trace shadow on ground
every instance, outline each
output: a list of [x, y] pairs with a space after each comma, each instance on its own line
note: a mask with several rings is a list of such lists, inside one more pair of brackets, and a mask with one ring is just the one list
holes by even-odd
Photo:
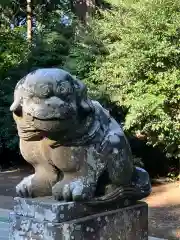
[[4, 208], [11, 209], [12, 207], [12, 200], [16, 195], [15, 190], [15, 186], [25, 177], [33, 173], [33, 169], [32, 168], [28, 166], [24, 166], [24, 167], [8, 170], [1, 171], [0, 174], [0, 208]]
[[24, 177], [28, 176], [28, 175], [33, 173], [33, 169], [29, 167], [24, 167], [20, 168], [14, 169], [2, 171], [0, 173], [0, 195], [9, 196], [15, 196], [15, 187]]

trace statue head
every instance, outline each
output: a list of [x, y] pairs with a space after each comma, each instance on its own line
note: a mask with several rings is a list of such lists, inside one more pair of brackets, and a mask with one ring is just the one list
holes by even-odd
[[87, 96], [87, 91], [86, 87], [82, 82], [75, 78], [67, 72], [61, 69], [53, 68], [46, 68], [33, 71], [26, 76], [17, 83], [14, 93], [14, 101], [10, 108], [13, 113], [14, 118], [17, 124], [18, 130], [21, 137], [30, 138], [36, 136], [40, 136], [42, 132], [47, 132], [64, 131], [74, 124], [77, 119], [85, 118], [93, 109], [91, 101]]

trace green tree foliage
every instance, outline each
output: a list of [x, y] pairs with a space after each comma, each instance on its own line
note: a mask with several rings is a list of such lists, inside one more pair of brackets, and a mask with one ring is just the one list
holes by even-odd
[[0, 153], [5, 147], [12, 149], [17, 148], [17, 144], [13, 144], [17, 142], [16, 137], [16, 133], [9, 110], [10, 104], [13, 98], [13, 88], [15, 85], [17, 78], [21, 71], [20, 67], [27, 59], [28, 51], [28, 47], [25, 40], [19, 31], [15, 31], [1, 29], [0, 32]]
[[[13, 89], [17, 81], [28, 72], [37, 67], [50, 67], [59, 66], [71, 71], [75, 75], [86, 82], [90, 90], [90, 94], [97, 98], [109, 101], [121, 107], [125, 114], [124, 124], [125, 130], [133, 134], [144, 136], [149, 144], [162, 148], [169, 157], [178, 157], [180, 141], [180, 72], [179, 68], [180, 62], [180, 30], [179, 26], [180, 18], [180, 2], [176, 0], [116, 0], [112, 0], [103, 6], [108, 8], [99, 11], [96, 17], [85, 26], [77, 25], [70, 11], [70, 0], [65, 6], [59, 1], [33, 1], [33, 13], [36, 19], [36, 27], [34, 31], [32, 45], [28, 44], [26, 40], [26, 26], [18, 27], [18, 21], [25, 15], [26, 1], [18, 1], [2, 0], [0, 6], [0, 113], [0, 152], [4, 149], [18, 149], [16, 131], [9, 109], [13, 96]], [[72, 25], [65, 26], [59, 22], [65, 11], [72, 20]], [[15, 25], [14, 31], [9, 28], [10, 23]]]
[[87, 82], [95, 94], [103, 93], [104, 95], [108, 95], [111, 100], [120, 106], [126, 112], [125, 123], [125, 129], [135, 135], [144, 136], [149, 144], [160, 147], [166, 152], [168, 157], [174, 157], [178, 158], [180, 155], [180, 69], [180, 30], [179, 26], [180, 18], [180, 2], [177, 0], [172, 1], [170, 0], [119, 0], [117, 1], [111, 1], [111, 8], [98, 15], [90, 25], [84, 37], [78, 38], [72, 49], [66, 65], [73, 73], [78, 75]]

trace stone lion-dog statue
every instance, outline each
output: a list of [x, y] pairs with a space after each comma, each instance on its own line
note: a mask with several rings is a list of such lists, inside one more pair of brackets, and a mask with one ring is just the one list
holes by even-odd
[[84, 83], [74, 77], [66, 71], [56, 68], [42, 68], [31, 72], [17, 83], [14, 93], [14, 101], [9, 109], [13, 112], [13, 117], [16, 123], [20, 142], [20, 151], [25, 160], [34, 167], [35, 173], [23, 179], [16, 187], [17, 195], [21, 197], [31, 197], [54, 196], [55, 200], [96, 202], [99, 203], [116, 201], [126, 198], [138, 200], [143, 198], [149, 195], [151, 191], [151, 186], [148, 173], [144, 169], [134, 166], [130, 147], [121, 127], [110, 115], [108, 111], [101, 106], [99, 102], [90, 99], [87, 95], [87, 89]]

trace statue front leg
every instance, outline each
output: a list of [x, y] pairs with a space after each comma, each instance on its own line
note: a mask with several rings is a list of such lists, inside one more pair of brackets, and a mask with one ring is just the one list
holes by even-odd
[[36, 166], [35, 169], [35, 173], [29, 176], [24, 178], [16, 187], [16, 192], [18, 196], [23, 197], [31, 197], [31, 198], [43, 196], [51, 196], [52, 194], [52, 185], [53, 185], [57, 182], [58, 178], [58, 174], [48, 167], [45, 170], [43, 166]]
[[16, 192], [18, 196], [23, 197], [32, 197], [47, 196], [52, 195], [52, 187], [59, 179], [60, 172], [51, 163], [49, 159], [50, 159], [48, 155], [48, 149], [42, 148], [41, 143], [39, 142], [29, 142], [21, 140], [20, 141], [20, 148], [22, 155], [27, 162], [31, 164], [34, 168], [35, 169], [35, 173], [29, 176], [24, 178], [16, 187]]
[[52, 190], [53, 196], [54, 196], [56, 200], [75, 201], [79, 201], [91, 199], [93, 198], [96, 188], [96, 186], [97, 182], [95, 178], [91, 177], [88, 175], [84, 173], [84, 174], [77, 172], [72, 172], [70, 173], [64, 173], [64, 177], [62, 181], [57, 182], [53, 187]]
[[94, 148], [85, 148], [81, 147], [73, 148], [64, 148], [64, 147], [60, 149], [54, 150], [54, 154], [53, 162], [63, 173], [63, 179], [54, 185], [52, 191], [53, 195], [56, 200], [77, 201], [89, 200], [93, 198], [96, 190], [97, 182], [101, 172], [104, 170], [105, 166], [102, 163], [99, 167], [99, 163], [95, 154]]

